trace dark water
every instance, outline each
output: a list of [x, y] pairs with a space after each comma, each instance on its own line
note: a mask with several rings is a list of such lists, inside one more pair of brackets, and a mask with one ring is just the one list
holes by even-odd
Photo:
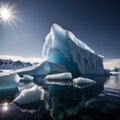
[[[104, 76], [88, 76], [88, 78], [90, 78], [96, 81], [98, 83], [94, 85], [82, 89], [78, 87], [80, 86], [75, 86], [70, 82], [55, 82], [45, 83], [47, 82], [42, 83], [40, 78], [38, 77], [35, 78], [34, 81], [37, 84], [42, 85], [45, 91], [45, 95], [43, 100], [37, 101], [36, 102], [29, 105], [23, 106], [19, 106], [15, 105], [12, 101], [18, 93], [17, 94], [17, 90], [7, 91], [0, 91], [0, 120], [97, 120], [120, 120], [120, 77], [118, 76], [102, 77]], [[28, 83], [24, 85], [26, 86], [30, 86], [28, 85], [33, 83]]]

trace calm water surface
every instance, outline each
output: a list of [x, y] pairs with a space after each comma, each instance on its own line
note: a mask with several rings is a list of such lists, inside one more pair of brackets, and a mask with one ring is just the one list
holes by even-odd
[[[35, 83], [43, 87], [45, 91], [44, 99], [25, 106], [18, 106], [11, 102], [19, 92], [16, 89], [11, 91], [0, 91], [0, 120], [52, 120], [102, 120], [110, 120], [108, 119], [115, 120], [120, 120], [120, 76], [112, 76], [108, 77], [98, 76], [88, 76], [88, 78], [90, 78], [96, 81], [98, 83], [96, 84], [88, 87], [82, 88], [81, 89], [79, 85], [73, 85], [72, 82], [62, 82], [58, 81], [58, 82], [53, 81], [48, 83], [49, 82], [41, 82], [41, 78], [37, 76], [34, 80]], [[28, 83], [24, 84], [25, 83], [20, 83], [20, 87], [22, 90], [25, 86], [26, 87], [32, 86], [32, 83]]]

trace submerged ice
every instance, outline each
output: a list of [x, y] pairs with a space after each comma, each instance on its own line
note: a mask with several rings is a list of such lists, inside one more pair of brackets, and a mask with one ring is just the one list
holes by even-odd
[[92, 49], [80, 40], [71, 32], [63, 29], [63, 28], [56, 24], [53, 24], [51, 28], [50, 32], [47, 36], [45, 40], [45, 42], [43, 46], [42, 55], [44, 58], [54, 63], [60, 64], [65, 66], [68, 70], [74, 74], [104, 74], [103, 62], [103, 58], [100, 56], [95, 54], [94, 50]]

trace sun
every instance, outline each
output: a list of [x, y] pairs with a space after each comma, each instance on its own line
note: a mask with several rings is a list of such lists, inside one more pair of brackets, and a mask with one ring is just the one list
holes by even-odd
[[8, 22], [12, 21], [14, 17], [13, 14], [12, 7], [8, 7], [8, 5], [6, 5], [2, 4], [0, 8], [0, 17], [1, 21]]
[[5, 20], [9, 20], [11, 17], [10, 11], [7, 9], [3, 9], [5, 8], [1, 9], [0, 14], [2, 19]]

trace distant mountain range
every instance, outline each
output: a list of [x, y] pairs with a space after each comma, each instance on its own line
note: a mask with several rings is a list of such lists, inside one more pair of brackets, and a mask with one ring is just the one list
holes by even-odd
[[24, 62], [19, 60], [15, 61], [14, 61], [11, 59], [0, 59], [0, 69], [17, 69], [26, 67], [34, 65], [32, 63], [28, 62]]
[[[26, 67], [31, 66], [34, 64], [35, 64], [39, 63], [37, 61], [41, 61], [39, 59], [36, 61], [32, 62], [31, 62], [29, 58], [27, 62], [27, 59], [24, 60], [24, 61], [20, 59], [19, 58], [15, 60], [11, 59], [11, 56], [10, 59], [6, 58], [0, 58], [0, 69], [17, 69]], [[120, 59], [108, 59], [110, 60], [106, 60], [103, 62], [104, 66], [105, 69], [109, 69], [113, 70], [115, 68], [120, 68]]]
[[112, 70], [117, 67], [118, 68], [120, 68], [120, 59], [111, 59], [104, 61], [103, 65], [104, 63], [104, 68], [107, 69], [111, 69]]

